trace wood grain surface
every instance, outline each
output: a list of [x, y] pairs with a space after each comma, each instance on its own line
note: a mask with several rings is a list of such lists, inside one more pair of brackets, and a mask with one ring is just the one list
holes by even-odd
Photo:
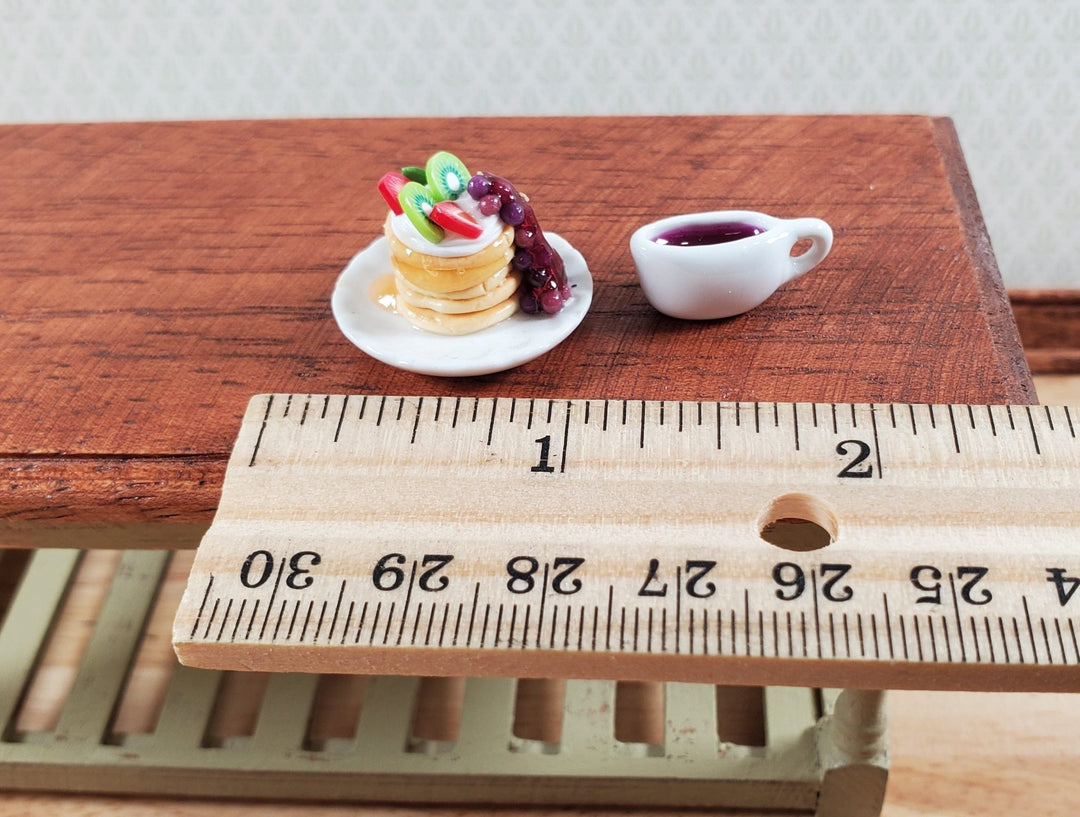
[[[7, 485], [0, 509], [6, 544], [55, 545], [74, 533], [92, 540], [108, 524], [115, 542], [193, 546], [215, 508], [225, 461], [247, 398], [258, 392], [381, 392], [680, 399], [955, 402], [1031, 402], [1034, 398], [1014, 325], [952, 125], [942, 118], [838, 117], [603, 118], [289, 121], [16, 126], [0, 128], [0, 356], [6, 363], [1, 389], [0, 464]], [[346, 342], [329, 314], [329, 293], [349, 258], [377, 236], [386, 209], [374, 186], [384, 170], [423, 161], [438, 147], [456, 151], [472, 168], [499, 171], [531, 195], [542, 223], [570, 240], [586, 256], [596, 283], [594, 308], [572, 338], [539, 360], [502, 374], [470, 379], [438, 379], [408, 374], [370, 359]], [[636, 282], [627, 242], [634, 228], [661, 215], [723, 208], [755, 208], [781, 216], [817, 215], [834, 225], [836, 246], [823, 265], [748, 314], [725, 321], [689, 323], [666, 318], [649, 308]]]

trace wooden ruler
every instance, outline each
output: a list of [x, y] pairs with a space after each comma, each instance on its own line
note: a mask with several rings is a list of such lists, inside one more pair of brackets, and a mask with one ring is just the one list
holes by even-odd
[[198, 550], [173, 634], [181, 662], [207, 668], [356, 673], [677, 680], [716, 683], [882, 688], [1078, 690], [1080, 679], [1080, 411], [1067, 407], [688, 402], [274, 394], [252, 399], [232, 455], [217, 516]]

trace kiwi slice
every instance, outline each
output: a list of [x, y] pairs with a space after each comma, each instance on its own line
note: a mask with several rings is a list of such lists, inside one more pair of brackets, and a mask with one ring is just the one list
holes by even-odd
[[432, 155], [427, 162], [426, 168], [427, 184], [437, 201], [457, 199], [466, 190], [470, 175], [464, 164], [454, 155], [445, 151], [440, 151]]
[[433, 243], [439, 243], [444, 235], [444, 230], [429, 220], [428, 215], [435, 203], [431, 190], [427, 187], [411, 180], [403, 186], [399, 194], [399, 202], [404, 213], [422, 237]]

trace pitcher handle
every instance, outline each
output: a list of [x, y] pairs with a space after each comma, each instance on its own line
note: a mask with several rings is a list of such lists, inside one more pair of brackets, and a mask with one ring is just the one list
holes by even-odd
[[827, 256], [831, 249], [833, 241], [833, 232], [829, 224], [818, 218], [799, 218], [790, 220], [787, 225], [793, 237], [792, 247], [800, 240], [810, 239], [812, 243], [807, 251], [797, 256], [791, 258], [791, 263], [788, 280], [792, 280], [808, 272], [820, 263]]

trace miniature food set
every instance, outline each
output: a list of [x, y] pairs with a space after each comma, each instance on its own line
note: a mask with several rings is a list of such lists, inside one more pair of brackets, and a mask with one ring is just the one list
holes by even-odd
[[588, 311], [592, 297], [592, 279], [583, 257], [562, 236], [542, 230], [530, 199], [505, 178], [486, 172], [470, 173], [458, 157], [440, 150], [422, 167], [410, 166], [385, 173], [376, 186], [389, 207], [382, 236], [354, 257], [338, 278], [331, 301], [334, 316], [344, 335], [366, 353], [387, 364], [416, 373], [438, 376], [472, 376], [507, 370], [546, 353], [573, 332]]
[[527, 314], [557, 314], [572, 294], [562, 258], [545, 237], [530, 201], [507, 180], [489, 173], [470, 174], [461, 160], [446, 150], [432, 154], [424, 168], [410, 167], [383, 175], [377, 187], [391, 209], [383, 228], [391, 251], [397, 311], [422, 330], [455, 336], [483, 330], [510, 317], [519, 308]]
[[[531, 201], [507, 179], [488, 172], [471, 173], [455, 154], [438, 150], [421, 166], [408, 166], [383, 174], [376, 187], [389, 208], [381, 237], [354, 258], [338, 279], [332, 299], [333, 314], [345, 336], [369, 355], [397, 368], [438, 376], [466, 376], [492, 373], [517, 366], [549, 351], [577, 327], [591, 304], [592, 280], [583, 257], [562, 238], [541, 228]], [[832, 249], [832, 228], [818, 218], [782, 219], [751, 211], [720, 211], [674, 216], [640, 227], [631, 237], [630, 248], [645, 297], [658, 311], [676, 318], [697, 320], [729, 317], [756, 307], [784, 283], [814, 268]], [[811, 242], [807, 252], [791, 255], [798, 242]]]

